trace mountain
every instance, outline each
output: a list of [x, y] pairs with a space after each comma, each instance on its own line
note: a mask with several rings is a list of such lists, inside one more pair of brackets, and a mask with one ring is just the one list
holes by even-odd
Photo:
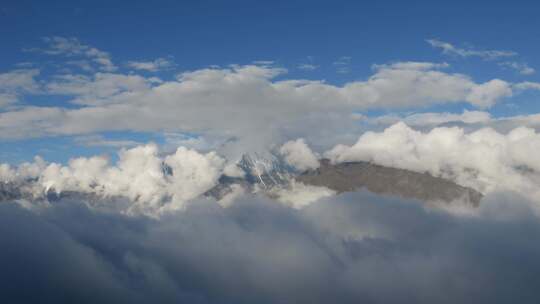
[[220, 199], [232, 191], [234, 185], [240, 186], [249, 192], [263, 192], [280, 187], [287, 187], [292, 180], [308, 185], [326, 187], [339, 193], [359, 190], [364, 188], [373, 193], [389, 195], [410, 199], [416, 199], [424, 202], [449, 204], [458, 201], [475, 207], [479, 205], [483, 195], [474, 189], [461, 186], [449, 180], [433, 176], [427, 173], [420, 173], [408, 170], [382, 166], [367, 162], [351, 162], [336, 164], [331, 164], [329, 160], [325, 159], [320, 160], [320, 168], [299, 173], [285, 163], [279, 157], [261, 158], [245, 155], [238, 165], [246, 173], [244, 178], [221, 177], [218, 184], [205, 194], [215, 198]]
[[[314, 186], [326, 187], [338, 193], [354, 191], [364, 189], [379, 194], [392, 195], [403, 198], [414, 199], [429, 203], [438, 203], [449, 204], [458, 200], [472, 206], [479, 206], [482, 194], [473, 189], [461, 186], [449, 180], [433, 176], [427, 173], [421, 173], [373, 164], [368, 162], [352, 162], [333, 164], [328, 160], [324, 159], [320, 160], [320, 168], [303, 172], [298, 172], [280, 157], [270, 153], [264, 157], [257, 154], [243, 156], [237, 165], [244, 173], [242, 177], [233, 177], [222, 175], [215, 186], [203, 194], [219, 200], [239, 187], [250, 193], [259, 193], [275, 199], [276, 190], [289, 189], [294, 182]], [[52, 189], [45, 190], [37, 184], [37, 179], [18, 182], [0, 183], [0, 201], [24, 199], [32, 201], [37, 200], [53, 202], [63, 199], [79, 199], [87, 201], [94, 205], [100, 205], [104, 202], [98, 193], [85, 193], [74, 191], [65, 191], [58, 193]], [[109, 200], [115, 199], [115, 207], [128, 204], [127, 199], [119, 197], [109, 198]], [[174, 175], [171, 168], [164, 166], [162, 171], [166, 175]]]
[[349, 162], [337, 164], [332, 164], [326, 159], [322, 159], [318, 169], [308, 171], [297, 176], [296, 180], [305, 184], [326, 187], [339, 193], [353, 191], [364, 188], [373, 193], [393, 195], [404, 198], [415, 199], [426, 202], [437, 202], [450, 203], [458, 199], [473, 206], [478, 206], [482, 197], [481, 193], [473, 189], [461, 186], [451, 181], [428, 174], [378, 165], [367, 162]]

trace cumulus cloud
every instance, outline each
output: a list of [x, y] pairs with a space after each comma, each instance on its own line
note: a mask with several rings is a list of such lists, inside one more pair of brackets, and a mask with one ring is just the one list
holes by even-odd
[[294, 141], [289, 141], [284, 144], [281, 147], [279, 151], [284, 158], [287, 163], [292, 166], [298, 170], [303, 171], [311, 169], [315, 169], [319, 167], [319, 161], [317, 156], [309, 147], [306, 143], [304, 139], [301, 138]]
[[428, 172], [433, 175], [447, 178], [455, 181], [459, 184], [471, 187], [485, 193], [508, 190], [523, 193], [540, 207], [540, 188], [537, 183], [540, 179], [540, 159], [534, 156], [540, 147], [540, 135], [533, 129], [522, 127], [516, 128], [506, 134], [501, 134], [490, 128], [483, 128], [467, 134], [462, 128], [454, 127], [440, 127], [424, 133], [412, 129], [401, 121], [381, 132], [365, 132], [353, 146], [339, 145], [324, 154], [334, 162], [357, 161], [370, 161], [378, 164], [421, 172]]
[[512, 91], [509, 83], [498, 79], [494, 79], [487, 82], [474, 87], [471, 90], [467, 97], [467, 100], [481, 108], [487, 108], [493, 105], [498, 99], [512, 95]]
[[[33, 185], [38, 186], [31, 190], [34, 196], [39, 196], [50, 191], [58, 193], [69, 191], [94, 194], [98, 197], [125, 197], [132, 201], [123, 212], [127, 214], [144, 214], [152, 216], [158, 216], [163, 212], [185, 208], [185, 204], [189, 201], [200, 196], [214, 186], [223, 172], [226, 164], [225, 160], [213, 152], [202, 154], [196, 151], [182, 147], [178, 148], [175, 153], [163, 157], [159, 155], [157, 145], [149, 144], [119, 151], [118, 162], [112, 166], [106, 156], [81, 157], [71, 159], [66, 166], [56, 163], [47, 164], [39, 157], [32, 163], [24, 163], [17, 167], [13, 167], [6, 164], [0, 165], [0, 182], [9, 183], [16, 183], [30, 179], [35, 180]], [[230, 174], [232, 169], [228, 168], [226, 173]]]
[[77, 201], [60, 201], [53, 207], [34, 213], [6, 203], [0, 205], [0, 240], [5, 249], [0, 251], [3, 267], [0, 277], [2, 302], [19, 302], [142, 303], [154, 302], [165, 303], [331, 303], [467, 303], [473, 298], [475, 303], [502, 303], [514, 301], [517, 293], [523, 303], [533, 303], [538, 301], [537, 282], [533, 279], [540, 270], [537, 256], [540, 251], [538, 243], [532, 241], [540, 236], [539, 222], [516, 195], [492, 196], [490, 207], [479, 217], [469, 218], [428, 211], [413, 203], [364, 193], [353, 193], [327, 199], [300, 210], [283, 207], [267, 200], [249, 196], [240, 198], [229, 208], [202, 203], [158, 220], [91, 211]]
[[4, 163], [0, 164], [0, 183], [18, 182], [30, 179], [34, 179], [38, 178], [46, 167], [46, 162], [39, 156], [35, 156], [33, 162], [25, 162], [15, 167]]

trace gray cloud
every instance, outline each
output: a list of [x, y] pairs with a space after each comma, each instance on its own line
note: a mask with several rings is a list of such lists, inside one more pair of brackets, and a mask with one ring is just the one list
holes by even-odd
[[90, 211], [76, 202], [61, 201], [36, 213], [17, 208], [14, 204], [0, 204], [0, 240], [4, 246], [0, 256], [4, 266], [0, 275], [2, 302], [29, 302], [33, 301], [63, 303], [139, 303], [157, 302], [162, 303], [330, 303], [507, 303], [519, 299], [520, 303], [536, 303], [539, 299], [537, 294], [540, 245], [533, 241], [540, 236], [540, 222], [531, 214], [526, 201], [513, 194], [497, 194], [487, 198], [478, 217], [459, 217], [423, 209], [418, 203], [382, 197], [360, 192], [326, 199], [301, 210], [291, 209], [261, 198], [244, 197], [225, 210], [216, 204], [201, 202], [184, 211], [156, 220]]
[[[281, 140], [302, 137], [307, 139], [334, 138], [339, 134], [355, 129], [356, 121], [349, 119], [351, 111], [374, 109], [400, 109], [466, 101], [477, 107], [489, 107], [501, 99], [512, 95], [512, 86], [505, 81], [494, 79], [484, 83], [476, 83], [465, 75], [445, 73], [442, 69], [446, 64], [404, 62], [376, 66], [374, 74], [365, 81], [354, 81], [339, 87], [319, 81], [291, 80], [274, 80], [286, 71], [280, 68], [257, 66], [236, 66], [220, 69], [204, 69], [180, 74], [177, 80], [166, 81], [134, 75], [98, 73], [91, 77], [79, 75], [65, 75], [54, 79], [45, 85], [49, 94], [61, 94], [71, 97], [70, 103], [85, 106], [78, 108], [56, 107], [25, 107], [0, 114], [0, 138], [8, 139], [60, 135], [77, 135], [105, 131], [128, 130], [132, 131], [187, 132], [225, 138], [237, 138], [243, 147], [263, 147]], [[332, 132], [332, 137], [325, 136], [324, 132]]]

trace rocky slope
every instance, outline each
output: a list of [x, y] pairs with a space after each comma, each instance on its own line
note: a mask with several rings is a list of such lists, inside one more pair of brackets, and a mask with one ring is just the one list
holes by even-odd
[[457, 199], [474, 206], [478, 206], [482, 197], [482, 194], [473, 189], [458, 185], [451, 181], [441, 178], [433, 176], [427, 173], [419, 173], [407, 170], [400, 169], [382, 166], [366, 162], [351, 162], [336, 164], [331, 164], [328, 160], [323, 159], [319, 168], [305, 172], [296, 177], [296, 180], [309, 185], [322, 186], [332, 189], [339, 193], [342, 192], [354, 191], [363, 188], [375, 193], [393, 195], [404, 198], [415, 199], [428, 202], [436, 202], [451, 203]]

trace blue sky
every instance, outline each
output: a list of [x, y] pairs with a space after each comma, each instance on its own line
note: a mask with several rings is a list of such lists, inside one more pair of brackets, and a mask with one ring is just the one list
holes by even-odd
[[[524, 1], [519, 4], [498, 1], [386, 1], [382, 3], [359, 1], [270, 1], [264, 3], [252, 1], [164, 1], [150, 3], [146, 1], [35, 1], [1, 1], [0, 6], [0, 37], [1, 41], [0, 74], [21, 70], [40, 70], [34, 78], [34, 89], [10, 88], [8, 94], [17, 94], [17, 100], [0, 109], [1, 113], [19, 112], [35, 106], [65, 110], [96, 106], [72, 102], [78, 98], [87, 98], [79, 93], [52, 90], [49, 84], [62, 75], [83, 76], [94, 79], [97, 73], [141, 76], [151, 88], [160, 86], [151, 77], [164, 83], [177, 80], [181, 73], [212, 68], [220, 69], [236, 65], [255, 65], [270, 69], [286, 69], [287, 73], [279, 73], [270, 81], [309, 79], [340, 87], [347, 83], [366, 80], [377, 72], [374, 66], [405, 62], [448, 63], [442, 70], [447, 75], [462, 74], [478, 85], [498, 78], [512, 85], [538, 82], [540, 36], [534, 32], [540, 27], [537, 3]], [[217, 124], [207, 127], [189, 122], [167, 127], [153, 127], [121, 126], [78, 128], [63, 125], [43, 133], [39, 132], [39, 115], [35, 114], [32, 122], [37, 128], [16, 136], [3, 136], [0, 162], [19, 163], [39, 154], [49, 160], [63, 162], [73, 156], [111, 153], [123, 145], [152, 141], [166, 145], [170, 132], [202, 134], [219, 142], [224, 134], [215, 134], [206, 129], [218, 129], [231, 136], [243, 136], [230, 133], [251, 126], [248, 119], [244, 125]], [[385, 115], [405, 116], [411, 113], [481, 111], [489, 113], [493, 118], [535, 114], [540, 110], [538, 89], [517, 91], [515, 86], [511, 97], [503, 94], [489, 107], [478, 108], [478, 104], [443, 100], [406, 107], [350, 108], [350, 112], [361, 113], [370, 117]], [[50, 52], [51, 37], [60, 37], [107, 54], [106, 55], [54, 54]], [[160, 58], [163, 66], [154, 70], [134, 68], [135, 63], [157, 63]], [[91, 61], [92, 69], [85, 70], [74, 64]], [[289, 134], [310, 137], [304, 130], [293, 129]], [[55, 117], [46, 119], [46, 126], [60, 124]], [[434, 42], [451, 44], [452, 50], [437, 47]], [[111, 61], [111, 68], [94, 60], [106, 58]], [[4, 128], [0, 117], [0, 132], [9, 133], [10, 125]], [[491, 58], [488, 52], [501, 52]], [[157, 113], [151, 118], [160, 120]]]

